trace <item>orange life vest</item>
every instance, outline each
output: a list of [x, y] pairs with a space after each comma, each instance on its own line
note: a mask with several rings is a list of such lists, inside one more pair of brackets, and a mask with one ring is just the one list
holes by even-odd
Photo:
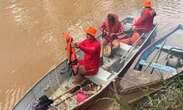
[[66, 41], [66, 47], [65, 48], [67, 52], [67, 57], [68, 63], [71, 63], [76, 61], [77, 59], [76, 53], [74, 48], [72, 48], [72, 45], [73, 39], [68, 33], [64, 33], [64, 37]]

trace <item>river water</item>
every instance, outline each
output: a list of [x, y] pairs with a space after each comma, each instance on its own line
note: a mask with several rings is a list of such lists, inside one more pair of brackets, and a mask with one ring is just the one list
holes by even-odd
[[[69, 32], [77, 39], [81, 39], [83, 34], [83, 29], [88, 26], [91, 25], [98, 27], [101, 22], [106, 15], [108, 13], [112, 12], [118, 14], [122, 18], [128, 15], [136, 16], [140, 14], [140, 11], [143, 5], [143, 0], [0, 0], [0, 62], [0, 110], [10, 110], [16, 101], [42, 76], [54, 65], [58, 64], [65, 56], [64, 47], [65, 43], [62, 36], [65, 31]], [[183, 21], [183, 0], [153, 0], [154, 6], [157, 12], [157, 16], [155, 20], [160, 24], [159, 30], [167, 28]]]

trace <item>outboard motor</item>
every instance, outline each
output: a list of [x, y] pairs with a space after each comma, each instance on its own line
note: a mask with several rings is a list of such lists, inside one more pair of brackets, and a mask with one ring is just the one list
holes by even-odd
[[170, 49], [167, 56], [167, 60], [166, 65], [169, 66], [170, 66], [177, 69], [178, 68], [183, 67], [183, 49], [173, 47], [173, 48]]
[[169, 66], [175, 68], [179, 68], [183, 66], [183, 58], [182, 58], [172, 55], [168, 56], [167, 59], [166, 66]]

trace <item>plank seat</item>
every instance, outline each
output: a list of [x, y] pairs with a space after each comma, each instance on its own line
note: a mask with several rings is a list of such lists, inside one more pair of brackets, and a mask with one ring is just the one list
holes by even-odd
[[160, 48], [164, 51], [169, 52], [170, 51], [174, 53], [178, 53], [183, 54], [183, 49], [181, 49], [181, 48], [168, 45], [163, 45], [165, 46], [161, 47], [162, 44], [160, 44], [155, 46], [157, 47], [155, 48], [160, 49]]
[[[176, 69], [169, 66], [162, 65], [157, 63], [153, 63], [149, 66], [155, 69], [161, 70], [162, 71], [166, 73], [167, 72], [174, 74], [178, 73], [177, 72], [177, 70]], [[147, 67], [148, 63], [144, 60], [140, 60], [139, 64], [144, 65], [146, 65]]]
[[102, 68], [99, 68], [99, 70], [97, 74], [93, 76], [86, 76], [86, 78], [87, 78], [93, 82], [98, 85], [100, 85], [107, 84], [105, 83], [110, 80], [108, 79], [114, 74], [107, 71]]

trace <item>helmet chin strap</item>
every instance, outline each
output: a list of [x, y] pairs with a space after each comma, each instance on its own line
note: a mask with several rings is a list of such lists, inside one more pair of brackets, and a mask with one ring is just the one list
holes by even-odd
[[95, 38], [89, 34], [87, 34], [86, 37], [88, 39], [94, 40]]

